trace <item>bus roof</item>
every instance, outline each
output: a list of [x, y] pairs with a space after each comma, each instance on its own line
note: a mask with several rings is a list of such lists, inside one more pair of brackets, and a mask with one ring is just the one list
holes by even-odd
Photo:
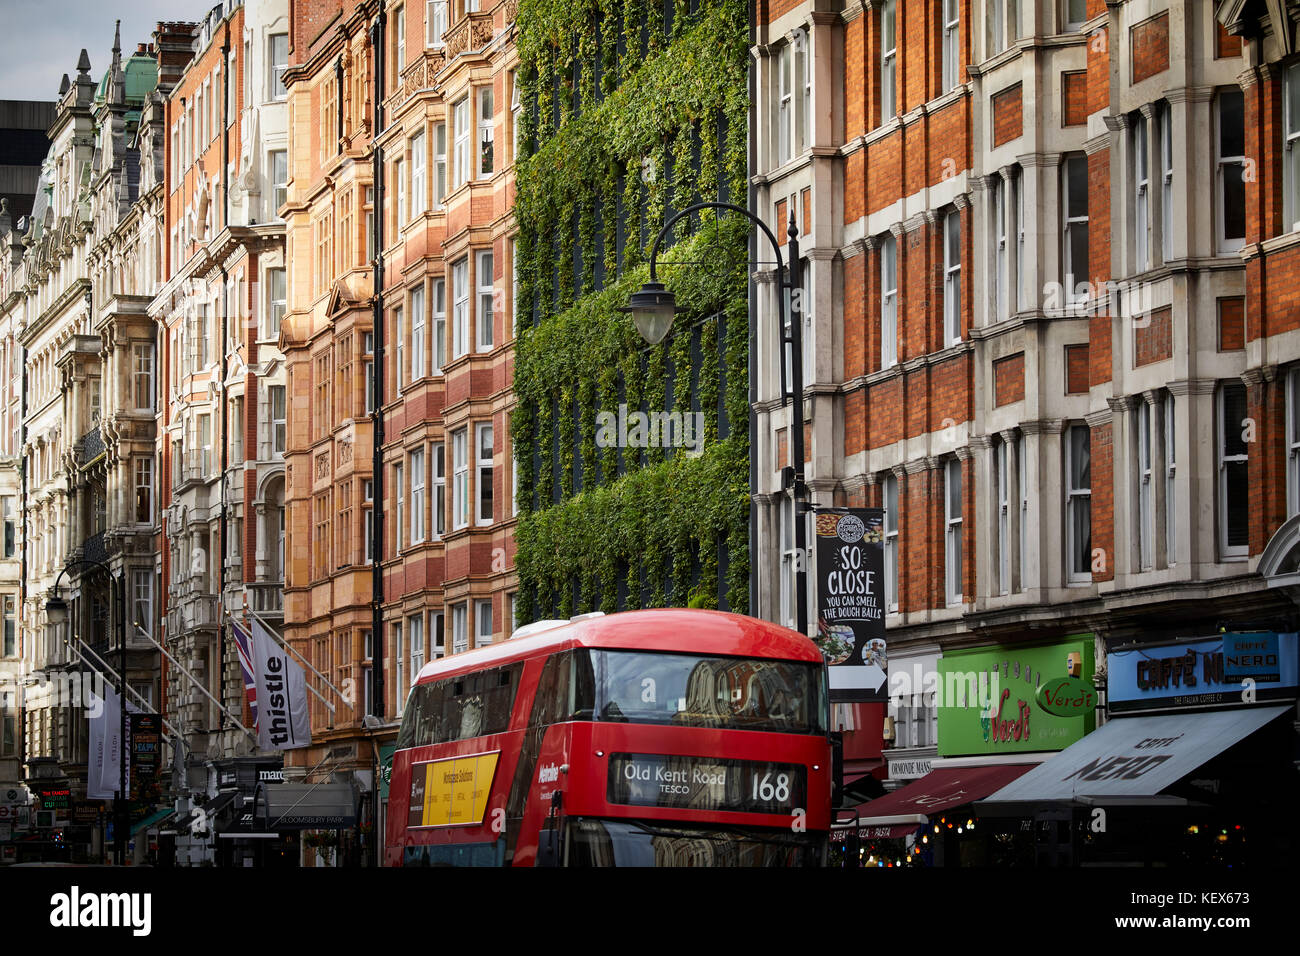
[[540, 654], [578, 647], [654, 651], [791, 660], [821, 663], [822, 653], [812, 641], [793, 630], [748, 616], [709, 610], [669, 608], [626, 612], [559, 622], [552, 628], [427, 663], [416, 678], [419, 683], [496, 666]]

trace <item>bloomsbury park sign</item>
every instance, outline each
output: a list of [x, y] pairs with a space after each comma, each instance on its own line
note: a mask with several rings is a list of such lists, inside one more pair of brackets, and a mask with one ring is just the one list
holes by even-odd
[[[1054, 751], [1066, 748], [1094, 729], [1097, 698], [1088, 681], [1095, 671], [1093, 636], [1089, 634], [1075, 636], [1050, 645], [985, 647], [945, 653], [938, 662], [938, 756], [985, 755]], [[1079, 655], [1082, 679], [1069, 679], [1066, 664], [1071, 654]]]

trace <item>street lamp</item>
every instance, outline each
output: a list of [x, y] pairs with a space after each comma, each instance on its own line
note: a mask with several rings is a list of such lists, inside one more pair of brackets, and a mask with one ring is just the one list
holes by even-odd
[[126, 579], [125, 572], [115, 579], [110, 566], [98, 561], [83, 559], [71, 562], [61, 570], [55, 581], [45, 607], [47, 623], [55, 627], [61, 627], [68, 622], [68, 603], [60, 596], [59, 585], [69, 570], [81, 566], [102, 569], [118, 591], [119, 659], [119, 786], [114, 802], [115, 865], [124, 866], [127, 840], [129, 795], [127, 784], [126, 726], [127, 722], [126, 695], [127, 663], [125, 617]]
[[[781, 344], [791, 346], [791, 381], [787, 384], [784, 361], [780, 361], [783, 403], [793, 403], [795, 411], [790, 424], [793, 465], [783, 470], [783, 487], [792, 490], [795, 508], [794, 533], [796, 553], [796, 625], [801, 633], [807, 634], [806, 537], [803, 516], [806, 512], [804, 474], [803, 395], [801, 305], [797, 291], [801, 289], [798, 241], [794, 215], [790, 216], [787, 233], [790, 261], [788, 271], [784, 264], [780, 246], [774, 234], [763, 221], [743, 207], [722, 202], [703, 202], [691, 205], [672, 216], [659, 231], [651, 250], [649, 278], [620, 310], [630, 313], [635, 326], [647, 344], [656, 345], [668, 334], [676, 310], [675, 297], [658, 280], [656, 268], [660, 244], [679, 220], [702, 209], [724, 210], [737, 213], [749, 219], [770, 241], [776, 257], [778, 284], [777, 302]], [[790, 318], [787, 326], [785, 312], [785, 290], [790, 290]]]

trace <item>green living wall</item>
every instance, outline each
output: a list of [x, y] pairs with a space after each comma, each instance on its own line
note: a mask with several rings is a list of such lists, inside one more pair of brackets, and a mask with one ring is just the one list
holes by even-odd
[[[685, 605], [747, 611], [749, 486], [748, 403], [747, 224], [740, 217], [683, 219], [659, 252], [659, 278], [676, 294], [679, 311], [670, 336], [658, 346], [647, 348], [620, 307], [648, 276], [650, 246], [668, 216], [698, 200], [743, 203], [746, 191], [748, 7], [737, 0], [522, 0], [517, 21], [522, 104], [516, 200], [518, 301], [513, 436], [517, 463], [519, 622], [598, 610]], [[704, 439], [691, 447], [621, 447], [598, 441], [598, 413], [617, 415], [621, 404], [631, 411], [701, 415]]]

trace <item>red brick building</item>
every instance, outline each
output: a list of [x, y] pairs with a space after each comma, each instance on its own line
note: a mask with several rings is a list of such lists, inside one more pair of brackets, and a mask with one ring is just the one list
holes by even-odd
[[[885, 506], [887, 623], [891, 666], [963, 645], [1032, 643], [1056, 635], [1093, 633], [1100, 663], [1115, 641], [1177, 637], [1223, 626], [1292, 626], [1293, 605], [1267, 584], [1300, 534], [1268, 544], [1300, 509], [1300, 471], [1290, 435], [1300, 404], [1287, 398], [1300, 348], [1289, 275], [1295, 214], [1292, 137], [1300, 127], [1285, 108], [1295, 23], [1260, 3], [1040, 3], [873, 0], [861, 3], [759, 5], [752, 155], [756, 206], [782, 227], [793, 210], [808, 268], [804, 413], [809, 481], [815, 503]], [[761, 293], [757, 355], [759, 614], [792, 620], [792, 508], [778, 481], [788, 454], [789, 411], [781, 407], [771, 281]], [[934, 753], [934, 701], [911, 693], [891, 705], [912, 754]]]
[[[413, 678], [429, 659], [508, 638], [513, 625], [513, 490], [509, 428], [511, 386], [514, 112], [513, 0], [497, 4], [407, 3], [304, 2], [292, 4], [290, 91], [293, 148], [287, 206], [290, 299], [282, 336], [289, 372], [286, 634], [341, 689], [355, 692], [331, 714], [322, 702], [313, 703], [313, 746], [290, 759], [322, 774], [371, 765], [370, 737], [361, 727], [366, 713], [383, 715], [377, 741], [392, 740]], [[375, 638], [374, 536], [381, 544], [380, 636]], [[371, 700], [375, 655], [383, 660], [383, 698]], [[383, 434], [378, 479], [373, 448], [378, 421]], [[375, 296], [375, 261], [382, 262], [382, 285]]]

